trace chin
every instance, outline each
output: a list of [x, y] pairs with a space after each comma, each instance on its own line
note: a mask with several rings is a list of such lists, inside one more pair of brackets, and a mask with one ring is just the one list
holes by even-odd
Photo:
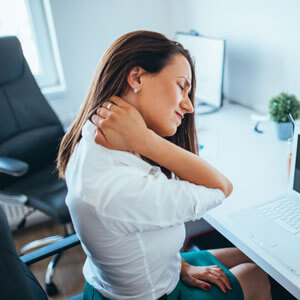
[[[177, 127], [174, 123], [173, 126], [169, 124], [170, 126], [162, 126], [162, 124], [160, 124], [159, 125], [161, 126], [156, 126], [148, 127], [151, 129], [157, 134], [162, 137], [169, 137], [175, 135], [177, 131]], [[163, 124], [165, 125], [167, 124]]]
[[165, 130], [164, 131], [162, 135], [160, 136], [166, 137], [170, 137], [176, 134], [177, 130], [177, 127], [173, 128], [169, 128]]

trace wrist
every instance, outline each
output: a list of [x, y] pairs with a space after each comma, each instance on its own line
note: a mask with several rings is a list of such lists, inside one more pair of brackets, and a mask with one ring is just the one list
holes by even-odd
[[140, 144], [138, 145], [136, 145], [136, 147], [135, 151], [139, 153], [141, 155], [151, 159], [151, 153], [152, 153], [155, 142], [156, 137], [157, 139], [157, 134], [152, 130], [148, 128], [147, 128], [143, 136], [144, 137]]
[[190, 265], [188, 263], [187, 264], [183, 258], [181, 261], [181, 275], [184, 274], [189, 267]]

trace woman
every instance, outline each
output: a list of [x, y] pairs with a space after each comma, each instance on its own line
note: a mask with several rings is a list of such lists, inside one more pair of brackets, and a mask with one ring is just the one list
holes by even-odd
[[205, 212], [221, 203], [232, 192], [232, 185], [226, 177], [198, 156], [198, 148], [194, 122], [194, 100], [195, 82], [194, 65], [188, 52], [179, 44], [158, 33], [146, 31], [137, 31], [126, 34], [115, 41], [105, 54], [98, 68], [84, 105], [62, 141], [58, 158], [58, 166], [61, 177], [65, 177], [69, 190], [66, 201], [69, 208], [75, 228], [87, 257], [83, 270], [86, 281], [85, 294], [86, 299], [262, 299], [271, 299], [267, 275], [237, 249], [233, 248], [179, 254], [185, 237], [184, 222], [199, 219]]

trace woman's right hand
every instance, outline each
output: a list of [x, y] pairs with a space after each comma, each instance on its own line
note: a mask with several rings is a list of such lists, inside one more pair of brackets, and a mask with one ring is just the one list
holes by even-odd
[[[113, 95], [108, 101], [104, 102], [102, 106], [97, 109], [97, 114], [92, 115], [92, 121], [97, 127], [94, 138], [95, 142], [110, 149], [117, 150], [139, 152], [140, 147], [146, 143], [147, 137], [149, 131], [142, 116], [136, 108], [119, 97]], [[113, 103], [108, 111], [107, 107], [109, 103]]]

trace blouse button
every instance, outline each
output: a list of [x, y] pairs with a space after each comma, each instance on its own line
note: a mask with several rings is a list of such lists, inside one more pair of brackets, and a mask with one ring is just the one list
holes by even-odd
[[161, 171], [159, 167], [155, 166], [154, 166], [150, 169], [149, 174], [152, 175], [157, 175], [155, 174], [160, 173], [160, 171]]

